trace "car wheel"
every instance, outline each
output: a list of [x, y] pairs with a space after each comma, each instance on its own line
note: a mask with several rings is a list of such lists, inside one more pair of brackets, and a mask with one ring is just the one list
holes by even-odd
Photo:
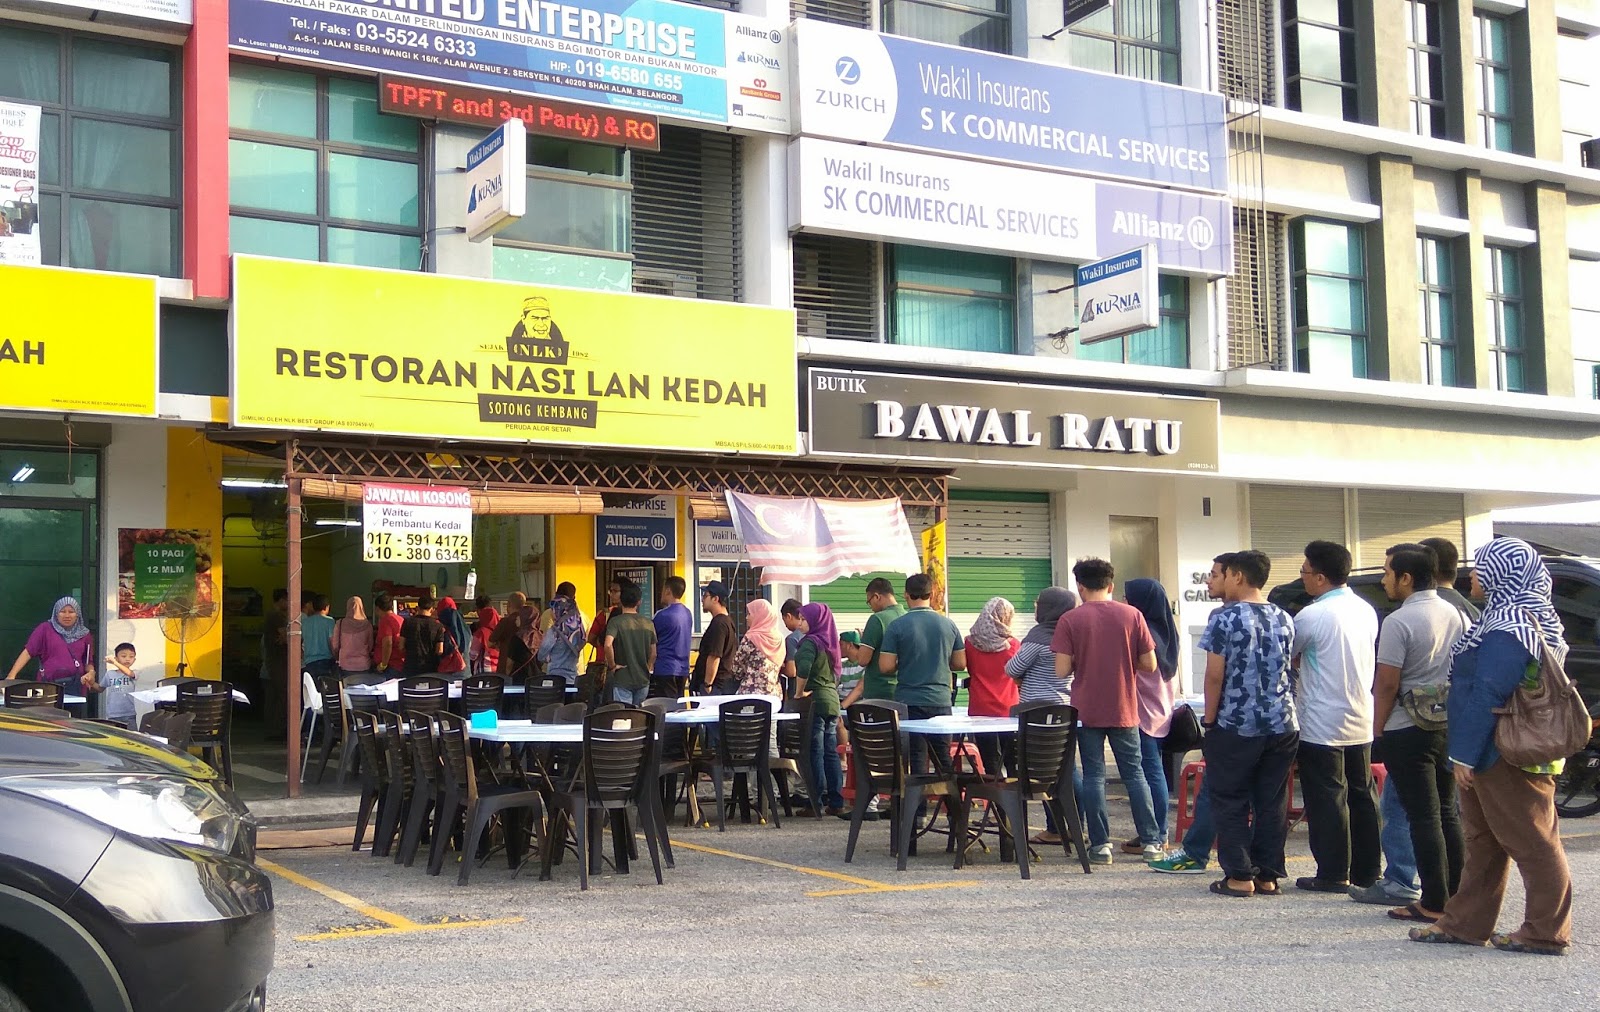
[[30, 1007], [17, 995], [15, 991], [4, 982], [0, 980], [0, 1012], [30, 1012]]

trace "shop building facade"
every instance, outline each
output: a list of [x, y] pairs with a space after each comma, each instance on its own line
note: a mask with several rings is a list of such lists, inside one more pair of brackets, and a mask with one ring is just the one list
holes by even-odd
[[[1591, 66], [1600, 8], [1576, 1], [1356, 4], [1346, 25], [1296, 3], [1124, 0], [1061, 32], [1061, 4], [771, 3], [675, 5], [675, 36], [723, 43], [656, 53], [646, 83], [613, 80], [602, 37], [560, 88], [458, 75], [446, 50], [475, 40], [495, 65], [489, 32], [385, 7], [350, 31], [426, 34], [428, 48], [286, 39], [292, 3], [196, 0], [190, 5], [15, 3], [0, 9], [0, 102], [39, 109], [37, 209], [7, 221], [37, 231], [39, 270], [61, 267], [91, 301], [97, 272], [146, 276], [156, 297], [137, 320], [155, 384], [149, 407], [113, 412], [60, 379], [45, 403], [0, 394], [7, 470], [16, 452], [75, 454], [58, 483], [87, 529], [45, 564], [77, 570], [55, 582], [96, 599], [99, 635], [177, 663], [157, 623], [116, 615], [118, 530], [208, 530], [215, 593], [238, 610], [182, 649], [200, 673], [250, 678], [261, 600], [289, 582], [290, 492], [303, 498], [300, 583], [342, 599], [390, 584], [525, 591], [542, 598], [569, 579], [590, 612], [615, 568], [755, 583], [735, 551], [716, 547], [722, 488], [849, 496], [905, 492], [913, 528], [947, 518], [952, 610], [964, 617], [998, 594], [1028, 611], [1032, 596], [1090, 553], [1168, 585], [1190, 630], [1210, 612], [1196, 581], [1215, 553], [1254, 543], [1290, 578], [1295, 551], [1313, 536], [1347, 541], [1365, 566], [1391, 541], [1444, 531], [1472, 548], [1488, 538], [1491, 508], [1600, 496], [1595, 368], [1600, 364], [1600, 192]], [[699, 440], [660, 440], [647, 422], [613, 437], [452, 424], [423, 399], [400, 415], [297, 356], [295, 396], [250, 381], [282, 367], [277, 346], [379, 357], [388, 346], [454, 370], [516, 323], [525, 298], [595, 299], [633, 321], [615, 349], [592, 327], [584, 339], [653, 373], [746, 344], [751, 320], [779, 311], [794, 348], [762, 353], [771, 401], [793, 409], [788, 452], [735, 447], [743, 418], [703, 403], [684, 410]], [[567, 490], [567, 507], [480, 516], [474, 562], [387, 572], [364, 561], [347, 485], [376, 478], [474, 486], [483, 497]], [[1145, 245], [1159, 263], [1148, 329], [1086, 343], [1074, 268]], [[530, 212], [486, 240], [469, 239], [468, 153], [507, 114], [529, 124], [521, 186]], [[978, 408], [968, 442], [876, 437], [880, 395], [827, 390], [860, 430], [819, 430], [814, 378], [824, 372], [902, 384], [908, 433], [920, 403]], [[596, 559], [597, 539], [641, 497], [665, 497], [672, 544], [643, 559]], [[241, 263], [307, 265], [280, 302], [241, 303], [234, 279]], [[858, 580], [826, 588], [772, 588], [830, 600], [849, 620], [863, 605]], [[1039, 398], [1028, 433], [1067, 457], [1040, 460], [1015, 431], [1021, 393]], [[39, 510], [43, 486], [12, 478], [0, 503]], [[650, 296], [674, 299], [670, 328], [630, 314]], [[363, 314], [380, 290], [412, 301], [414, 313]], [[559, 17], [517, 51], [556, 60], [541, 41], [565, 30]], [[503, 300], [491, 332], [465, 323], [489, 299]], [[96, 325], [54, 323], [94, 355]], [[1157, 425], [1166, 406], [1184, 409], [1181, 439]], [[982, 441], [988, 409], [1009, 442]], [[338, 349], [306, 343], [343, 327]]]

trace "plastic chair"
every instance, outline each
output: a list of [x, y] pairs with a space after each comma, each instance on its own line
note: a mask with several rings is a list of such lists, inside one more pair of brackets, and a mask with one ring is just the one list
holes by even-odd
[[400, 715], [408, 715], [415, 712], [433, 716], [448, 708], [449, 680], [435, 675], [421, 675], [401, 679], [398, 686], [398, 710]]
[[[323, 714], [325, 706], [323, 698], [318, 690], [312, 675], [309, 671], [302, 671], [302, 718], [309, 714], [309, 725], [306, 730], [305, 743], [300, 774], [300, 782], [304, 783], [319, 716]], [[323, 737], [327, 738], [327, 730], [325, 726]]]
[[411, 714], [406, 721], [413, 766], [413, 782], [412, 797], [398, 847], [394, 857], [395, 863], [409, 867], [413, 865], [429, 813], [437, 810], [441, 805], [443, 780], [436, 739], [437, 729], [434, 718], [424, 714]]
[[[327, 765], [336, 745], [341, 747], [337, 781], [342, 787], [356, 747], [356, 743], [350, 728], [348, 712], [351, 708], [344, 693], [342, 680], [333, 674], [312, 679], [322, 716], [323, 731], [317, 780], [319, 784], [323, 781]], [[308, 738], [307, 758], [310, 743]], [[302, 783], [305, 776], [302, 769]]]
[[961, 786], [952, 774], [941, 771], [927, 774], [910, 772], [899, 729], [900, 715], [894, 708], [859, 701], [847, 710], [847, 719], [856, 785], [856, 794], [851, 813], [851, 824], [845, 857], [847, 863], [852, 861], [867, 807], [878, 793], [890, 796], [890, 826], [897, 857], [897, 870], [905, 871], [913, 843], [913, 825], [916, 808], [926, 796], [941, 796], [951, 800], [952, 839], [963, 840], [966, 834], [964, 805], [957, 803], [961, 795]]
[[566, 700], [566, 680], [560, 676], [542, 675], [535, 675], [527, 678], [525, 682], [525, 697], [528, 711], [531, 715], [549, 704], [564, 704]]
[[500, 676], [491, 674], [471, 676], [461, 682], [461, 714], [468, 717], [477, 712], [492, 711], [503, 715], [505, 679]]
[[463, 830], [458, 885], [468, 884], [476, 853], [492, 819], [498, 816], [502, 819], [509, 866], [518, 870], [523, 862], [519, 848], [523, 828], [506, 818], [516, 811], [527, 811], [532, 832], [538, 837], [544, 809], [543, 798], [535, 788], [512, 785], [480, 784], [473, 760], [468, 720], [452, 714], [442, 713], [437, 718], [439, 732], [438, 745], [441, 762], [442, 789], [427, 872], [432, 875], [441, 874], [447, 842], [459, 824]]
[[3, 691], [4, 707], [8, 709], [21, 709], [35, 707], [63, 708], [64, 693], [61, 684], [54, 682], [44, 682], [20, 680], [5, 682]]
[[[1091, 874], [1090, 862], [1072, 786], [1076, 752], [1077, 710], [1069, 705], [1041, 702], [1014, 708], [1018, 723], [1016, 775], [1003, 779], [987, 777], [965, 781], [966, 801], [962, 822], [968, 822], [973, 799], [982, 799], [1000, 810], [1000, 860], [1016, 860], [1022, 879], [1030, 879], [1028, 816], [1027, 805], [1030, 800], [1042, 800], [1060, 826], [1066, 830], [1061, 843], [1069, 859], [1075, 846], [1084, 874]], [[968, 841], [960, 836], [955, 864], [958, 869], [965, 861]]]
[[402, 736], [403, 717], [391, 711], [379, 710], [376, 716], [380, 730], [378, 740], [381, 750], [380, 760], [384, 767], [385, 793], [378, 813], [371, 852], [372, 857], [391, 857], [397, 836], [409, 810], [413, 795], [414, 773], [405, 740]]
[[[819, 785], [815, 785], [811, 761], [812, 742], [811, 725], [812, 697], [786, 700], [785, 708], [799, 715], [797, 720], [776, 722], [779, 759], [793, 765], [810, 801], [814, 819], [819, 820], [823, 817], [822, 806], [816, 802], [820, 797]], [[787, 805], [790, 792], [786, 775], [779, 775], [779, 785]], [[852, 793], [845, 796], [848, 804], [853, 794], [853, 783], [847, 782], [844, 787]], [[792, 815], [792, 806], [788, 806], [785, 813]]]
[[381, 728], [376, 711], [358, 710], [351, 709], [349, 716], [352, 730], [357, 741], [362, 759], [360, 774], [361, 789], [352, 852], [359, 851], [369, 822], [382, 817], [388, 787], [387, 766], [383, 756], [380, 740]]
[[639, 829], [644, 833], [658, 885], [663, 883], [659, 846], [662, 832], [648, 795], [654, 788], [653, 741], [657, 728], [656, 716], [648, 710], [624, 708], [590, 715], [584, 721], [583, 785], [572, 790], [556, 792], [551, 799], [551, 820], [542, 847], [541, 880], [548, 880], [558, 844], [564, 847], [567, 825], [571, 824], [577, 842], [580, 888], [587, 891], [592, 860], [598, 871], [601, 814], [611, 815], [614, 858], [618, 873], [627, 873], [628, 840], [632, 836], [627, 815], [630, 808], [638, 814]]
[[728, 772], [747, 778], [753, 774], [758, 780], [758, 800], [764, 800], [771, 812], [775, 828], [782, 826], [777, 814], [777, 803], [770, 772], [770, 739], [773, 707], [769, 701], [752, 699], [723, 702], [719, 707], [718, 733], [715, 748], [709, 756], [697, 757], [690, 762], [689, 792], [693, 795], [700, 773], [711, 776], [715, 794], [719, 833], [726, 831], [726, 807], [724, 801], [724, 777]]
[[230, 787], [233, 783], [231, 761], [231, 724], [233, 709], [233, 685], [224, 681], [196, 680], [176, 686], [176, 708], [178, 712], [193, 714], [193, 722], [190, 737], [190, 745], [201, 749], [203, 759], [221, 772]]
[[[658, 795], [662, 806], [660, 814], [665, 825], [675, 812], [678, 794], [678, 778], [691, 775], [690, 763], [681, 751], [671, 756], [666, 754], [668, 736], [664, 733], [656, 734], [654, 759], [659, 787]], [[640, 706], [656, 716], [658, 728], [666, 729], [666, 714], [682, 709], [683, 697], [650, 697]], [[688, 794], [692, 820], [698, 820], [698, 805], [692, 788]], [[666, 851], [668, 868], [674, 865], [669, 847]]]

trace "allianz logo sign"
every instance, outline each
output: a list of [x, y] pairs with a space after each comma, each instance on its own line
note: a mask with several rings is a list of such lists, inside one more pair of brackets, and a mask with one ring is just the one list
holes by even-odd
[[1202, 215], [1193, 216], [1186, 222], [1165, 221], [1143, 213], [1128, 211], [1115, 211], [1111, 229], [1114, 234], [1133, 236], [1138, 238], [1178, 242], [1185, 242], [1194, 249], [1202, 252], [1211, 248], [1216, 242], [1216, 230], [1211, 220]]
[[1080, 323], [1087, 323], [1106, 313], [1125, 313], [1140, 309], [1143, 301], [1137, 291], [1123, 294], [1112, 295], [1088, 300], [1080, 315]]

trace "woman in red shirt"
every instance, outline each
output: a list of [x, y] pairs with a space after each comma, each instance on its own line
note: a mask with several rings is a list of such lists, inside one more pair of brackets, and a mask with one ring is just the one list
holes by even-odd
[[[1015, 614], [1014, 605], [1004, 598], [995, 596], [987, 602], [965, 640], [969, 689], [968, 714], [974, 716], [1010, 716], [1011, 710], [1019, 701], [1019, 686], [1006, 672], [1006, 664], [1018, 651], [1020, 644], [1010, 633]], [[1010, 755], [1014, 747], [1015, 735], [982, 734], [975, 737], [985, 773], [994, 777], [1002, 774], [1002, 754]]]

